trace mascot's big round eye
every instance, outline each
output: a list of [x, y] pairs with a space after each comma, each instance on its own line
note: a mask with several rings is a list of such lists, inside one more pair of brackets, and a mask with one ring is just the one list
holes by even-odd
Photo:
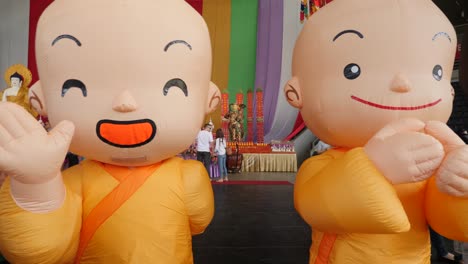
[[443, 75], [443, 70], [441, 66], [440, 65], [436, 65], [435, 67], [434, 65], [433, 71], [432, 73], [434, 78], [438, 81], [440, 81], [442, 79]]
[[350, 64], [348, 64], [344, 69], [344, 75], [347, 79], [352, 80], [353, 80], [359, 77], [361, 73], [361, 69], [360, 69], [359, 65], [352, 63]]

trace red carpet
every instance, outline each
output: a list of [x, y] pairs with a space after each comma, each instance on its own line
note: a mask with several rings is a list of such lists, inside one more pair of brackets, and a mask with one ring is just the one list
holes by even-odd
[[219, 185], [264, 185], [293, 185], [293, 184], [287, 181], [268, 181], [248, 180], [244, 180], [236, 181], [230, 180], [226, 182], [219, 182], [213, 181], [212, 184]]

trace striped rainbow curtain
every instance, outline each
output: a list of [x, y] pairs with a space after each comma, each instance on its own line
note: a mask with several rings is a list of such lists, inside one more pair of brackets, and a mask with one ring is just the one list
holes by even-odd
[[[208, 26], [211, 38], [213, 54], [213, 58], [212, 81], [219, 87], [221, 91], [229, 93], [229, 100], [231, 103], [236, 102], [236, 94], [242, 93], [246, 95], [248, 89], [253, 89], [255, 82], [256, 53], [257, 39], [257, 30], [258, 0], [225, 0], [221, 1], [217, 0], [203, 0], [203, 9], [202, 14]], [[207, 116], [206, 120], [212, 119], [215, 127], [221, 127], [221, 113], [220, 108], [212, 114]], [[246, 118], [244, 126], [246, 128]]]

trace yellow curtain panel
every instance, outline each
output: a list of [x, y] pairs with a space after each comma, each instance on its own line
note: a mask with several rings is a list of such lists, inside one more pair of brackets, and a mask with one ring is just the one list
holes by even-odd
[[[204, 0], [203, 5], [203, 16], [208, 26], [210, 34], [213, 53], [212, 80], [219, 88], [222, 91], [227, 90], [228, 85], [230, 58], [231, 28], [231, 0]], [[216, 128], [221, 128], [221, 109], [219, 106], [216, 111], [206, 117], [206, 122], [211, 118]]]

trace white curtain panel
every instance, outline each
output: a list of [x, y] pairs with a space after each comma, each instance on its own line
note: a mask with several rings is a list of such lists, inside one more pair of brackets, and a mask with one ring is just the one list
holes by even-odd
[[0, 84], [0, 90], [7, 88], [3, 77], [5, 72], [11, 65], [18, 64], [22, 64], [28, 67], [28, 49], [29, 27], [29, 4], [30, 0], [0, 0], [0, 77], [1, 75]]
[[292, 131], [298, 112], [298, 110], [290, 106], [287, 102], [283, 92], [283, 87], [291, 77], [291, 72], [292, 56], [295, 42], [303, 26], [300, 22], [300, 0], [284, 0], [283, 40], [282, 63], [281, 81], [279, 89], [280, 89], [278, 101], [274, 119], [271, 130], [265, 137], [265, 141], [269, 142], [272, 140], [282, 140]]

